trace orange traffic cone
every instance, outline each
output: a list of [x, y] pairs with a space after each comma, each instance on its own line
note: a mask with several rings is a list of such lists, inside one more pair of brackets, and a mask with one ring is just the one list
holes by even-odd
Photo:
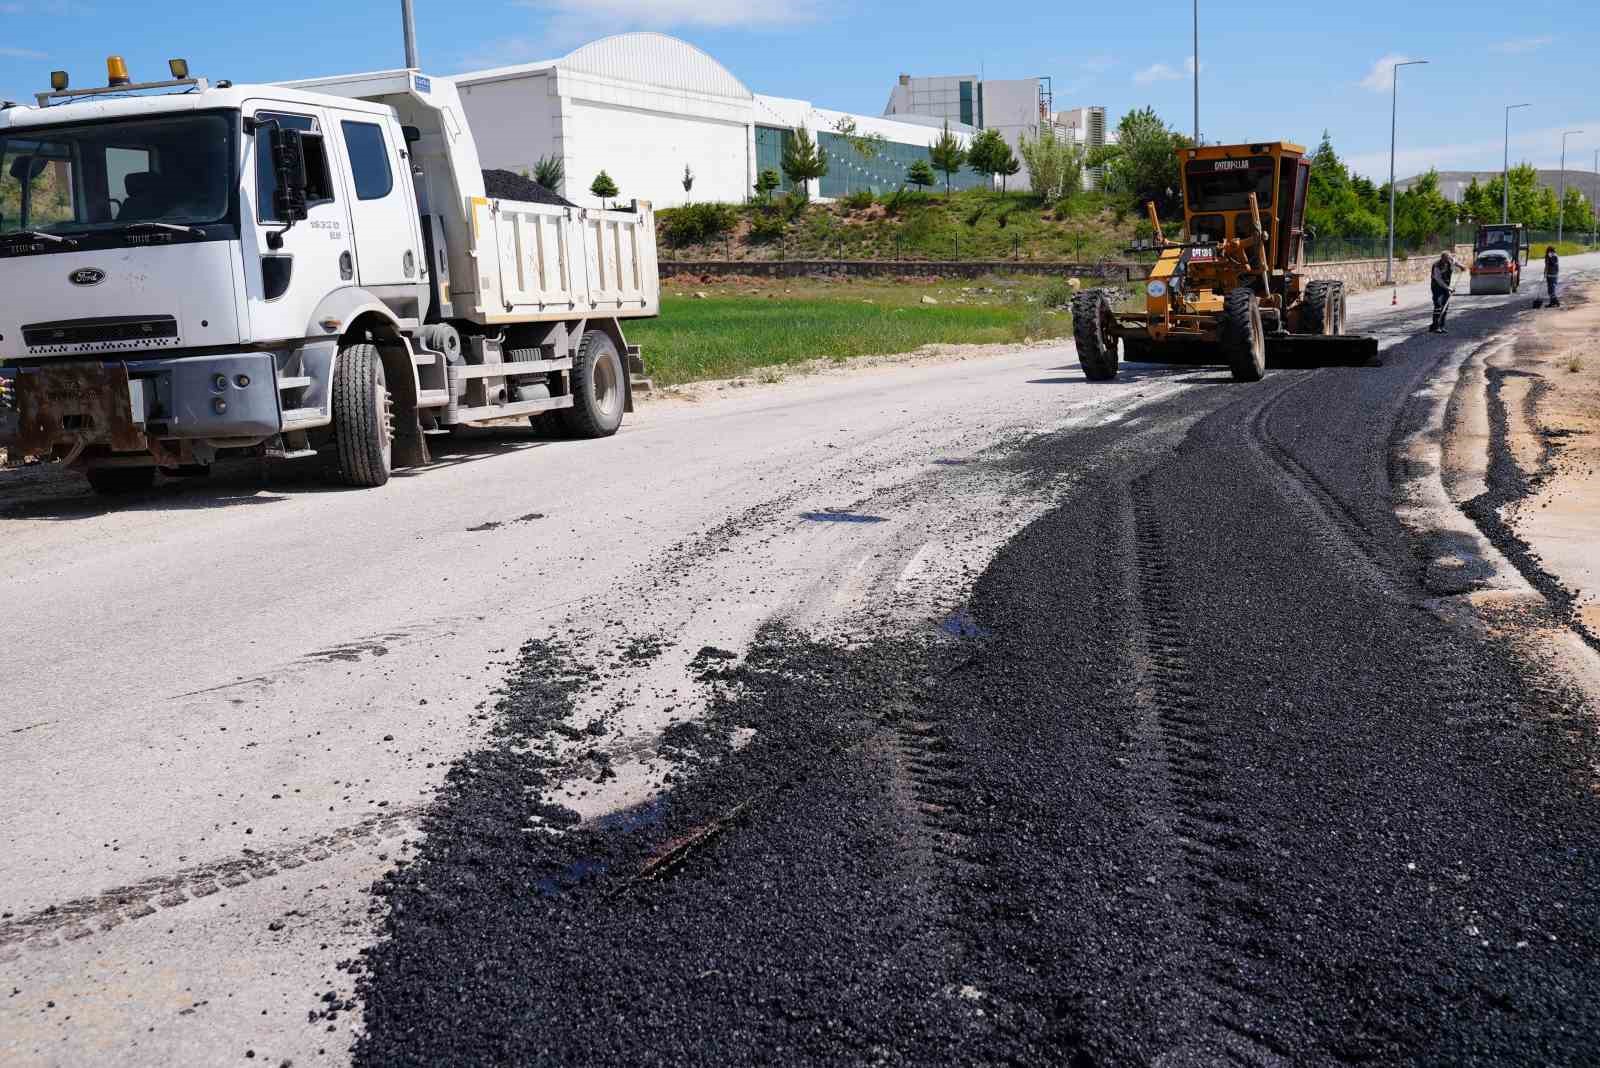
[[1392, 306], [1398, 306], [1398, 293], [1397, 288], [1393, 291], [1392, 302]]

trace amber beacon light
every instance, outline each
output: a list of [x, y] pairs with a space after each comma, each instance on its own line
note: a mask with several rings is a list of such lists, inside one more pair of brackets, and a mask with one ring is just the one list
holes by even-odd
[[126, 62], [121, 56], [110, 56], [106, 62], [109, 86], [120, 86], [130, 84], [130, 79]]

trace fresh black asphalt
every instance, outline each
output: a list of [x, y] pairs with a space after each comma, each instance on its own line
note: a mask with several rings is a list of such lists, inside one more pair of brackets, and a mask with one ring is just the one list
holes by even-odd
[[977, 583], [960, 627], [847, 645], [772, 623], [749, 650], [704, 650], [696, 662], [710, 705], [706, 720], [665, 740], [684, 765], [661, 802], [591, 827], [533, 801], [563, 771], [546, 744], [597, 670], [560, 639], [529, 643], [500, 707], [495, 742], [452, 768], [418, 857], [386, 880], [384, 934], [362, 963], [360, 1064], [1585, 1064], [1600, 1061], [1600, 757], [1591, 710], [1500, 648], [1435, 614], [1419, 549], [1394, 518], [1393, 444], [1416, 424], [1407, 399], [1453, 345], [1506, 325], [1503, 310], [1457, 313], [1450, 341], [1421, 336], [1387, 352], [1378, 367], [1276, 372], [1252, 387], [1197, 370], [1198, 387], [1142, 411], [1137, 423], [1047, 434], [998, 463], [1046, 481], [1072, 476], [1063, 502], [1008, 542]]

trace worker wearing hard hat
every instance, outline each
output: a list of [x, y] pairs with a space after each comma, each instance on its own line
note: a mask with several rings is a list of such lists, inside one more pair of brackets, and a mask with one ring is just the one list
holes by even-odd
[[1452, 278], [1455, 270], [1465, 270], [1466, 266], [1455, 260], [1449, 251], [1443, 251], [1433, 266], [1430, 279], [1433, 303], [1433, 320], [1429, 329], [1429, 333], [1446, 334], [1445, 322], [1449, 303], [1452, 293]]

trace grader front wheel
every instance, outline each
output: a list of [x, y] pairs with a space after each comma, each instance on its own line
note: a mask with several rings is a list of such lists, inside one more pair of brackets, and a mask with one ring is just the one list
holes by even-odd
[[1110, 300], [1102, 291], [1095, 290], [1077, 294], [1072, 303], [1074, 338], [1081, 366], [1086, 378], [1091, 381], [1107, 381], [1115, 378], [1118, 368], [1118, 340], [1113, 331], [1115, 323]]
[[1231, 291], [1225, 299], [1221, 333], [1221, 346], [1235, 381], [1252, 382], [1262, 380], [1265, 372], [1265, 333], [1258, 297], [1251, 289], [1242, 287]]

